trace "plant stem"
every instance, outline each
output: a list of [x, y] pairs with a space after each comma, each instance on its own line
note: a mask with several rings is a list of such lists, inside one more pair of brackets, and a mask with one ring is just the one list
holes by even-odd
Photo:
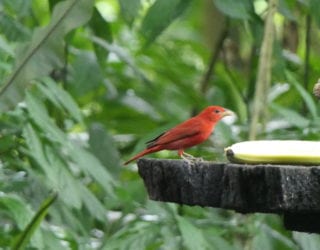
[[266, 117], [267, 109], [267, 99], [268, 91], [270, 87], [271, 79], [271, 70], [274, 35], [275, 32], [274, 27], [273, 19], [277, 9], [278, 0], [269, 0], [269, 7], [265, 23], [264, 33], [259, 60], [257, 77], [256, 84], [253, 107], [252, 112], [252, 118], [250, 126], [249, 137], [250, 140], [255, 140], [258, 130], [259, 123], [262, 122], [262, 127], [265, 128], [265, 123], [264, 118]]
[[210, 60], [207, 68], [205, 73], [202, 78], [200, 82], [200, 89], [202, 94], [204, 94], [207, 92], [214, 68], [220, 52], [223, 46], [224, 41], [226, 38], [228, 34], [229, 25], [229, 21], [227, 19], [227, 22], [224, 30], [223, 30], [215, 47], [213, 48]]
[[[306, 17], [306, 30], [305, 45], [305, 49], [304, 68], [304, 77], [303, 81], [305, 90], [308, 90], [309, 76], [309, 72], [310, 70], [309, 65], [310, 51], [311, 33], [311, 16], [309, 13]], [[304, 115], [307, 111], [306, 103], [304, 101], [303, 103], [302, 112]]]

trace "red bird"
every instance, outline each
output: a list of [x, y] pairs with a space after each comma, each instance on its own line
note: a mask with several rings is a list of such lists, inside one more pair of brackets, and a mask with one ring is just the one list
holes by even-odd
[[177, 150], [180, 157], [187, 160], [193, 159], [194, 157], [190, 155], [185, 153], [184, 150], [191, 147], [201, 143], [207, 139], [211, 134], [214, 129], [215, 125], [224, 117], [234, 113], [222, 107], [218, 106], [209, 106], [196, 116], [191, 118], [171, 129], [161, 134], [157, 137], [151, 140], [146, 143], [147, 145], [146, 149], [136, 155], [124, 163], [126, 165], [131, 162], [147, 154], [164, 150]]

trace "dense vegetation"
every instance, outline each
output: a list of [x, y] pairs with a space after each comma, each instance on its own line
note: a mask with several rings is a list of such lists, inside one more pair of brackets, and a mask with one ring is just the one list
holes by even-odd
[[[308, 139], [319, 140], [319, 107], [312, 95], [312, 89], [320, 74], [319, 17], [320, 5], [317, 0], [200, 0], [66, 0], [2, 0], [0, 4], [0, 74], [1, 78], [0, 101], [0, 150], [1, 154], [0, 175], [0, 249], [29, 249], [269, 249], [319, 249], [320, 236], [286, 231], [279, 216], [262, 214], [245, 215], [219, 209], [182, 206], [149, 201], [134, 164], [124, 168], [122, 162], [144, 147], [144, 142], [209, 105], [220, 105], [235, 111], [238, 116], [236, 120], [220, 123], [211, 139], [202, 145], [187, 151], [208, 160], [225, 161], [222, 151], [225, 146], [249, 138]], [[177, 157], [173, 152], [159, 152], [154, 157]]]

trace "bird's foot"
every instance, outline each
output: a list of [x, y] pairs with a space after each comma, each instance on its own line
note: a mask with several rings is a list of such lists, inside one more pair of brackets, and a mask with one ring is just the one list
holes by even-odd
[[203, 159], [202, 158], [198, 158], [191, 155], [192, 154], [188, 154], [184, 152], [183, 153], [181, 156], [182, 159], [188, 163], [193, 165], [194, 164], [199, 162], [203, 162]]

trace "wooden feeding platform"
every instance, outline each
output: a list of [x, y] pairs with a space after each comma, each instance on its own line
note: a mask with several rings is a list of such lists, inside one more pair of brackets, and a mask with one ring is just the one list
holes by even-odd
[[171, 160], [145, 159], [147, 158], [138, 160], [138, 167], [140, 176], [142, 177], [150, 198], [157, 201], [170, 202], [181, 204], [231, 209], [241, 213], [253, 213], [257, 212], [266, 213], [275, 213], [283, 216], [285, 229], [299, 231], [320, 233], [320, 166], [309, 166], [265, 164], [250, 165], [246, 164], [222, 163], [209, 162], [205, 161], [195, 163], [191, 165], [182, 160]]

